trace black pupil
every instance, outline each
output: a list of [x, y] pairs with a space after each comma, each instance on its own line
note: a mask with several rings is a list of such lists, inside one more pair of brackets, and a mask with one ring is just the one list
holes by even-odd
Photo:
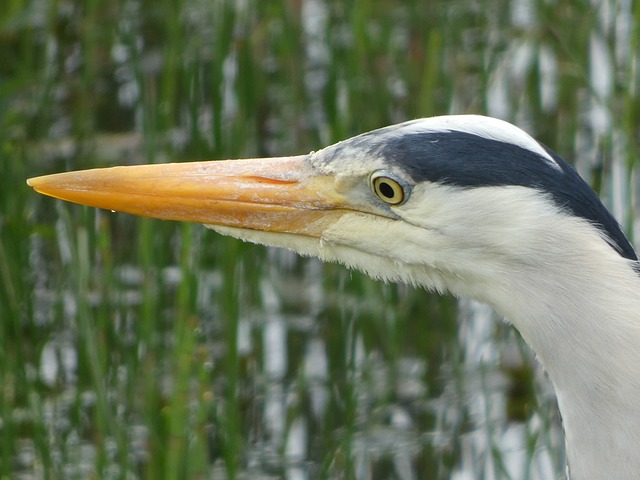
[[393, 187], [388, 183], [384, 182], [380, 182], [379, 186], [379, 190], [381, 194], [385, 197], [390, 199], [393, 198], [395, 193]]

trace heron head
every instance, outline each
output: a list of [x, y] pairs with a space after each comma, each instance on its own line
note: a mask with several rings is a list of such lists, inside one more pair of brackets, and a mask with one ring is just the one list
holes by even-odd
[[40, 193], [91, 206], [162, 219], [201, 222], [219, 232], [256, 243], [289, 248], [297, 252], [357, 268], [374, 277], [417, 284], [462, 295], [482, 296], [482, 285], [517, 268], [524, 272], [547, 256], [553, 264], [554, 248], [568, 248], [564, 229], [590, 231], [598, 242], [628, 259], [636, 259], [632, 246], [594, 193], [568, 164], [517, 127], [499, 120], [473, 115], [460, 115], [415, 120], [368, 132], [309, 154], [290, 157], [131, 166], [63, 173], [30, 179], [29, 184]]

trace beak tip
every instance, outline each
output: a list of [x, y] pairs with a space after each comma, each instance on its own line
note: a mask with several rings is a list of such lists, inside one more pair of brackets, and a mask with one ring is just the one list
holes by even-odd
[[43, 176], [31, 177], [26, 180], [26, 184], [30, 187], [39, 192], [42, 187], [52, 186], [53, 184], [49, 182], [49, 177], [52, 177], [52, 175], [45, 175]]
[[37, 177], [33, 177], [26, 180], [26, 184], [30, 187], [35, 191], [39, 193], [46, 194], [47, 187], [52, 186], [46, 182], [46, 176], [41, 176]]
[[26, 181], [27, 185], [33, 188], [37, 188], [39, 186], [43, 184], [42, 180], [47, 176], [38, 176], [36, 177], [32, 177], [27, 179]]

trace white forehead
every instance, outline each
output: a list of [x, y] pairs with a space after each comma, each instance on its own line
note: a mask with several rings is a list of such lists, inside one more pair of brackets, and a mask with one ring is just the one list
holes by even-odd
[[446, 115], [414, 120], [404, 123], [397, 133], [437, 133], [460, 132], [474, 135], [499, 142], [510, 143], [531, 151], [546, 159], [554, 168], [561, 168], [549, 154], [535, 139], [519, 128], [505, 121], [490, 117], [478, 115]]

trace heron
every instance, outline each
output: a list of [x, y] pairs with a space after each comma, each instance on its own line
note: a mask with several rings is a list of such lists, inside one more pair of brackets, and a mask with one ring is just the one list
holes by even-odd
[[478, 115], [450, 115], [413, 120], [364, 133], [309, 154], [286, 157], [125, 166], [55, 174], [29, 179], [28, 184], [42, 194], [90, 206], [162, 219], [201, 222], [221, 234], [259, 244], [287, 248], [298, 253], [342, 264], [388, 282], [402, 282], [485, 302], [520, 332], [543, 366], [554, 387], [564, 430], [568, 471], [572, 479], [640, 478], [640, 262], [620, 226], [576, 170], [550, 149], [519, 128], [507, 122]]

